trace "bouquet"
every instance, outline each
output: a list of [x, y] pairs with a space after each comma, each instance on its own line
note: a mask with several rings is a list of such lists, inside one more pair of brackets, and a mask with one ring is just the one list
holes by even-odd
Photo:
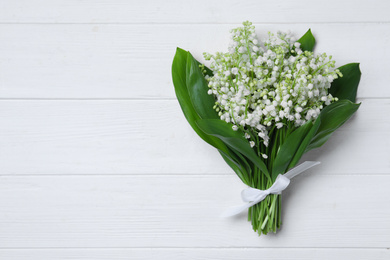
[[210, 61], [209, 68], [195, 60], [191, 53], [177, 47], [172, 66], [172, 76], [176, 95], [186, 119], [193, 129], [203, 140], [217, 149], [225, 161], [237, 175], [249, 188], [242, 192], [243, 199], [247, 204], [231, 210], [224, 215], [234, 215], [248, 208], [248, 218], [253, 228], [259, 235], [277, 231], [281, 225], [281, 191], [287, 187], [291, 178], [306, 169], [317, 163], [307, 162], [295, 168], [304, 153], [321, 146], [329, 139], [333, 132], [349, 119], [357, 110], [361, 104], [355, 104], [357, 89], [361, 74], [358, 63], [351, 63], [335, 69], [335, 60], [325, 53], [314, 54], [315, 39], [310, 29], [298, 40], [288, 33], [268, 34], [268, 38], [261, 41], [257, 38], [254, 25], [247, 21], [241, 27], [231, 30], [231, 42], [226, 53], [218, 52], [213, 55], [204, 52], [205, 61]]

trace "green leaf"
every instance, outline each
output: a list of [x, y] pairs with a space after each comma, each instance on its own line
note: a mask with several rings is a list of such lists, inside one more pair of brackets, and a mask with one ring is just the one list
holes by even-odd
[[[199, 128], [195, 122], [201, 118], [195, 110], [193, 105], [189, 94], [187, 80], [187, 76], [188, 52], [182, 49], [177, 48], [175, 56], [173, 61], [172, 68], [172, 77], [175, 90], [176, 96], [178, 100], [186, 119], [197, 134], [205, 141], [209, 144], [216, 148], [226, 156], [228, 156], [228, 160], [230, 161], [229, 165], [237, 174], [237, 167], [232, 167], [232, 163], [239, 165], [243, 163], [237, 155], [233, 152], [219, 139], [213, 136], [211, 136], [205, 133]], [[240, 168], [240, 173], [245, 171]]]
[[290, 169], [296, 165], [299, 161], [305, 152], [312, 139], [317, 132], [321, 123], [321, 117], [319, 116], [316, 120], [308, 133], [301, 143], [293, 158], [290, 163], [287, 169]]
[[212, 108], [215, 104], [215, 100], [214, 96], [208, 94], [209, 87], [206, 80], [203, 75], [201, 70], [199, 67], [199, 61], [198, 63], [188, 51], [187, 56], [186, 79], [187, 88], [192, 103], [195, 110], [201, 118], [206, 119], [219, 119], [217, 112]]
[[305, 152], [306, 152], [312, 149], [317, 148], [321, 146], [329, 139], [333, 132], [346, 122], [357, 110], [361, 104], [355, 104], [348, 100], [340, 100], [337, 102], [333, 103], [322, 110], [320, 114], [321, 119], [321, 123], [318, 129], [316, 134], [307, 148]]
[[178, 47], [173, 61], [172, 68], [172, 77], [176, 95], [183, 112], [187, 120], [196, 133], [205, 141], [216, 148], [226, 152], [227, 148], [218, 138], [210, 136], [206, 134], [197, 126], [195, 122], [201, 119], [195, 110], [192, 104], [189, 94], [187, 86], [186, 75], [186, 70], [187, 64], [188, 52]]
[[222, 157], [225, 161], [233, 170], [237, 175], [243, 182], [245, 184], [249, 186], [250, 184], [249, 179], [249, 175], [246, 169], [244, 168], [242, 162], [238, 163], [228, 155], [221, 151], [219, 151]]
[[279, 174], [284, 174], [288, 168], [291, 162], [305, 137], [309, 132], [313, 125], [312, 121], [308, 121], [308, 122], [298, 128], [288, 136], [284, 142], [281, 146], [277, 154], [273, 164], [272, 171], [272, 178], [274, 181]]
[[196, 133], [205, 141], [210, 144], [214, 146], [215, 144], [214, 140], [199, 129], [195, 122], [200, 119], [199, 115], [196, 112], [192, 104], [188, 91], [186, 81], [187, 52], [182, 49], [177, 48], [172, 65], [172, 77], [176, 95], [183, 112], [187, 120]]
[[340, 99], [338, 100], [347, 99], [351, 101], [351, 102], [355, 102], [357, 93], [357, 91], [361, 76], [361, 72], [359, 67], [359, 63], [350, 63], [345, 65], [338, 68], [343, 75], [344, 76], [338, 78], [333, 81], [329, 90], [329, 93], [336, 97]]
[[300, 47], [302, 51], [313, 51], [315, 44], [315, 39], [311, 32], [311, 29], [309, 29], [297, 42], [301, 43], [301, 45]]
[[258, 156], [255, 152], [250, 146], [248, 141], [244, 137], [243, 132], [239, 130], [235, 132], [232, 128], [232, 125], [225, 122], [221, 120], [209, 119], [205, 119], [197, 121], [197, 125], [206, 133], [216, 137], [223, 141], [227, 145], [233, 149], [237, 151], [247, 158], [263, 172], [266, 176], [270, 178], [268, 170], [265, 164]]

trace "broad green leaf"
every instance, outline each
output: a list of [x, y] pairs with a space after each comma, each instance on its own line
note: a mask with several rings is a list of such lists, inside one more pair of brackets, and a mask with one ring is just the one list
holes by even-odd
[[225, 161], [233, 170], [242, 181], [245, 184], [249, 186], [250, 185], [249, 180], [249, 175], [246, 169], [242, 167], [244, 166], [240, 163], [235, 162], [232, 158], [223, 152], [221, 151], [219, 151], [222, 157]]
[[201, 70], [199, 67], [199, 61], [198, 63], [188, 51], [187, 56], [186, 79], [187, 88], [192, 103], [195, 110], [202, 119], [219, 119], [217, 112], [212, 108], [215, 104], [215, 100], [214, 96], [208, 94], [209, 87], [206, 80], [203, 75]]
[[[239, 165], [243, 163], [238, 156], [233, 152], [219, 139], [213, 136], [211, 136], [205, 133], [199, 128], [195, 122], [201, 118], [195, 110], [192, 103], [188, 90], [187, 85], [187, 64], [188, 52], [178, 47], [173, 61], [172, 68], [172, 77], [176, 95], [183, 112], [187, 120], [196, 133], [205, 141], [209, 144], [216, 148], [221, 152], [228, 156], [231, 162]], [[229, 164], [236, 173], [237, 168]], [[244, 172], [242, 169], [240, 172]]]
[[248, 159], [241, 154], [241, 153], [236, 150], [232, 148], [230, 148], [231, 152], [236, 155], [237, 161], [239, 161], [240, 165], [242, 165], [243, 168], [247, 174], [249, 181], [249, 176], [251, 176], [253, 167], [253, 164], [249, 161], [248, 163]]
[[195, 122], [201, 119], [195, 110], [192, 104], [189, 94], [187, 86], [186, 77], [186, 68], [187, 64], [188, 52], [178, 47], [173, 61], [172, 68], [172, 77], [176, 95], [183, 112], [187, 120], [196, 133], [205, 141], [216, 148], [228, 153], [227, 148], [219, 139], [212, 136], [206, 135], [203, 131], [199, 129]]
[[206, 142], [213, 146], [218, 146], [213, 138], [209, 136], [199, 129], [195, 122], [200, 119], [193, 106], [188, 92], [186, 81], [187, 52], [182, 49], [177, 48], [172, 65], [172, 77], [176, 95], [183, 112], [187, 120], [196, 133]]
[[306, 152], [312, 149], [317, 148], [321, 146], [329, 139], [333, 132], [346, 122], [357, 110], [361, 104], [355, 104], [348, 100], [340, 100], [335, 102], [328, 106], [323, 109], [320, 114], [321, 119], [321, 123], [318, 129], [316, 134], [307, 148], [305, 152]]
[[243, 131], [235, 131], [232, 129], [232, 125], [225, 122], [221, 120], [208, 119], [204, 119], [197, 121], [197, 125], [206, 133], [213, 136], [217, 137], [230, 147], [237, 151], [247, 158], [263, 172], [266, 176], [270, 178], [268, 170], [265, 164], [258, 156], [255, 152], [250, 146], [248, 141], [244, 137]]
[[219, 151], [225, 161], [226, 161], [226, 157], [237, 166], [239, 167], [240, 171], [241, 172], [237, 173], [235, 168], [233, 168], [231, 164], [227, 163], [236, 173], [245, 184], [250, 185], [250, 182], [249, 182], [251, 174], [253, 168], [245, 157], [240, 153], [232, 148], [227, 146], [226, 149], [227, 149], [227, 153], [219, 149]]
[[297, 42], [301, 43], [301, 44], [300, 48], [304, 51], [313, 51], [315, 44], [315, 39], [311, 32], [311, 29], [309, 29]]
[[272, 171], [272, 178], [274, 181], [279, 174], [284, 174], [287, 169], [305, 137], [309, 132], [313, 125], [312, 121], [308, 121], [308, 122], [298, 128], [288, 136], [284, 142], [281, 146], [277, 154], [273, 164]]
[[359, 67], [359, 63], [352, 63], [344, 65], [338, 68], [343, 75], [343, 77], [335, 79], [332, 83], [330, 88], [328, 92], [339, 99], [339, 100], [346, 99], [350, 100], [351, 102], [355, 102], [357, 93], [357, 91], [361, 76], [361, 72]]
[[293, 158], [290, 163], [287, 169], [290, 169], [296, 165], [299, 161], [305, 152], [313, 137], [314, 137], [318, 130], [321, 122], [321, 117], [319, 116], [316, 120], [308, 133], [301, 143]]
[[[219, 149], [219, 152], [224, 155], [228, 157], [236, 166], [239, 166], [241, 175], [237, 174], [242, 179], [245, 184], [249, 185], [249, 182], [250, 176], [252, 172], [252, 168], [253, 168], [248, 161], [242, 154], [231, 147], [230, 147], [225, 144], [226, 146], [227, 152], [223, 152], [223, 151]], [[235, 169], [231, 167], [234, 171], [235, 171]], [[226, 161], [225, 157], [224, 160]], [[230, 163], [229, 166], [231, 166]]]

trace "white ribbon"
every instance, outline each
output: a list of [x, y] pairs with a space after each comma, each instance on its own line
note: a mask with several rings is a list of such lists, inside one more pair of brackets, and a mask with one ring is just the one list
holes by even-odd
[[269, 189], [265, 190], [261, 190], [249, 187], [245, 189], [241, 192], [241, 196], [243, 201], [248, 203], [230, 208], [223, 213], [220, 217], [228, 217], [236, 215], [258, 203], [265, 199], [269, 194], [281, 194], [282, 191], [287, 188], [290, 182], [290, 179], [294, 177], [308, 169], [321, 163], [317, 161], [307, 161], [290, 170], [283, 175], [279, 174], [273, 184]]

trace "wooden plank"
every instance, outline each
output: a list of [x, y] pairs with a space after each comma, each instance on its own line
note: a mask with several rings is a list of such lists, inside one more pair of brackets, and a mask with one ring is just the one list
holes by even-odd
[[[0, 25], [1, 38], [0, 45], [0, 98], [175, 98], [171, 77], [171, 65], [177, 45], [190, 51], [201, 61], [203, 51], [213, 52], [227, 50], [229, 29], [239, 26], [238, 23], [226, 25], [81, 25], [47, 25], [43, 24], [33, 25]], [[390, 90], [387, 86], [390, 81], [389, 66], [387, 62], [390, 58], [390, 52], [386, 51], [390, 36], [390, 24], [269, 24], [256, 26], [262, 38], [268, 30], [291, 30], [300, 37], [310, 26], [318, 40], [317, 51], [331, 53], [339, 65], [351, 62], [361, 62], [363, 75], [358, 94], [361, 98], [390, 97]], [[362, 35], [367, 40], [362, 40]], [[376, 42], [374, 48], [372, 42]]]
[[150, 0], [138, 1], [114, 0], [104, 0], [100, 1], [86, 0], [81, 2], [76, 0], [58, 0], [54, 1], [34, 0], [24, 0], [20, 1], [2, 1], [0, 8], [0, 22], [5, 23], [236, 23], [248, 19], [260, 23], [281, 22], [290, 23], [309, 22], [313, 23], [324, 22], [389, 22], [388, 12], [390, 6], [388, 1], [374, 0], [370, 1], [358, 0], [338, 0], [318, 1], [303, 0], [289, 1], [278, 0], [270, 1], [263, 1], [249, 0], [244, 3], [238, 0], [216, 1], [199, 0], [195, 2], [175, 0], [161, 2]]
[[[180, 174], [184, 172], [190, 174], [231, 174], [231, 171], [214, 148], [207, 145], [196, 135], [184, 118], [176, 100], [160, 100], [130, 101], [126, 100], [106, 101], [76, 101], [2, 100], [0, 104], [0, 162], [1, 174], [167, 174]], [[356, 116], [337, 132], [325, 146], [306, 155], [304, 160], [319, 160], [323, 163], [313, 171], [325, 174], [343, 173], [350, 174], [390, 173], [390, 121], [384, 116], [390, 109], [390, 99], [364, 100]]]
[[39, 176], [0, 176], [0, 248], [65, 248], [136, 247], [256, 247], [279, 248], [294, 247], [305, 248], [309, 247], [322, 248], [388, 248], [390, 239], [390, 202], [390, 175], [316, 175], [305, 173], [295, 178], [283, 197], [283, 227], [279, 234], [259, 237], [252, 230], [246, 219], [246, 213], [230, 219], [219, 219], [219, 214], [228, 207], [242, 203], [239, 194], [244, 185], [234, 175], [224, 176], [174, 176], [170, 175], [160, 176]]
[[279, 260], [289, 259], [294, 260], [327, 260], [331, 259], [336, 260], [354, 259], [355, 260], [388, 260], [390, 256], [390, 250], [386, 249], [289, 249], [285, 248], [273, 249], [243, 248], [245, 249], [227, 248], [199, 248], [195, 249], [181, 248], [174, 249], [168, 248], [164, 249], [160, 248], [143, 248], [141, 249], [27, 249], [11, 250], [13, 249], [0, 250], [0, 257], [9, 260], [29, 260], [33, 259], [46, 260], [56, 259], [61, 260], [75, 259], [84, 260], [114, 260], [118, 259], [147, 260], [164, 260], [168, 259], [173, 260], [181, 260], [185, 259], [198, 260], [232, 260], [239, 259], [258, 260], [260, 255], [263, 258]]

